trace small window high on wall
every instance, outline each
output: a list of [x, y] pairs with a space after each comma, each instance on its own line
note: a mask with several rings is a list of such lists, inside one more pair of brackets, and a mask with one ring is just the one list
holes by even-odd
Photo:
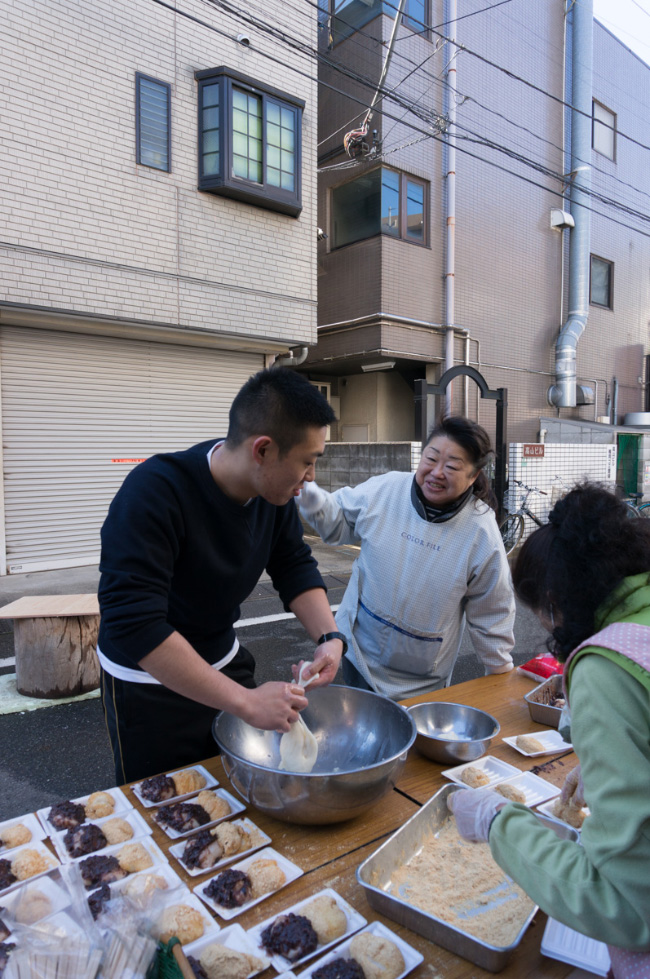
[[295, 216], [301, 212], [301, 129], [304, 101], [269, 87], [235, 71], [222, 67], [195, 73], [199, 84], [198, 100], [199, 122], [199, 190], [233, 198]]
[[594, 100], [592, 104], [592, 147], [597, 152], [611, 160], [616, 160], [616, 114]]
[[592, 254], [590, 266], [590, 303], [604, 308], [613, 309], [613, 273], [614, 267], [613, 263], [593, 255]]
[[380, 167], [365, 173], [356, 179], [332, 189], [332, 246], [336, 248], [380, 234], [388, 235], [422, 245], [426, 245], [427, 184], [423, 181], [387, 167]]
[[147, 76], [137, 72], [136, 77], [136, 162], [141, 165], [169, 172], [171, 168], [170, 157], [170, 97], [171, 89], [169, 84]]

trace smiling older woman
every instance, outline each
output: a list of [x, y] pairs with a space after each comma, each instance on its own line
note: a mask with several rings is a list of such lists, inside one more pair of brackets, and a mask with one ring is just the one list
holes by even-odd
[[486, 430], [466, 418], [450, 417], [439, 423], [430, 434], [416, 473], [390, 472], [353, 487], [345, 487], [330, 495], [312, 482], [304, 487], [297, 502], [302, 515], [330, 545], [360, 543], [360, 552], [336, 618], [338, 627], [345, 635], [349, 646], [343, 664], [345, 683], [372, 689], [396, 700], [442, 688], [450, 683], [466, 622], [476, 651], [489, 674], [511, 670], [515, 605], [507, 560], [490, 500], [492, 495], [483, 469], [492, 451]]

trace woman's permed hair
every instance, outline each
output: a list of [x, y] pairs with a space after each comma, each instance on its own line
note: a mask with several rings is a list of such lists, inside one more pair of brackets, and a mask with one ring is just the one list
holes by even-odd
[[425, 445], [429, 445], [433, 438], [443, 436], [448, 438], [464, 449], [473, 465], [475, 471], [478, 475], [473, 485], [474, 496], [488, 504], [496, 512], [498, 508], [498, 503], [483, 468], [494, 454], [487, 431], [477, 423], [462, 416], [448, 416], [438, 421], [429, 434]]
[[518, 598], [536, 612], [544, 612], [555, 625], [553, 633], [555, 655], [564, 660], [572, 650], [597, 630], [596, 613], [626, 577], [646, 572], [650, 573], [650, 521], [631, 516], [628, 507], [606, 488], [594, 483], [582, 483], [558, 501], [549, 516], [549, 523], [534, 532], [523, 544], [513, 570], [513, 582]]

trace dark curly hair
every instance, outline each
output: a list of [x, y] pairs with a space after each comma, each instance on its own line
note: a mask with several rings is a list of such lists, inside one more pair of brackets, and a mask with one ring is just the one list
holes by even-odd
[[536, 612], [544, 612], [556, 625], [553, 631], [554, 652], [562, 661], [577, 646], [596, 631], [595, 618], [597, 610], [626, 577], [647, 572], [650, 584], [650, 521], [630, 517], [628, 507], [604, 487], [591, 483], [582, 483], [557, 502], [550, 514], [548, 524], [534, 532], [523, 544], [513, 570], [513, 584], [518, 598]]
[[447, 416], [436, 423], [429, 433], [425, 446], [429, 444], [434, 437], [444, 436], [453, 441], [465, 450], [474, 468], [478, 475], [473, 485], [473, 495], [488, 504], [496, 512], [498, 508], [498, 502], [483, 468], [494, 454], [489, 437], [484, 428], [477, 423], [463, 416]]

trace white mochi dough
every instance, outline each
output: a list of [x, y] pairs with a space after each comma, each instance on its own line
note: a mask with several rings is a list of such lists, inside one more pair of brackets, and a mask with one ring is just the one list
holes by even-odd
[[307, 773], [311, 771], [316, 761], [318, 753], [318, 744], [316, 739], [300, 715], [298, 721], [292, 725], [291, 730], [283, 735], [280, 741], [280, 769], [291, 772], [302, 773]]

